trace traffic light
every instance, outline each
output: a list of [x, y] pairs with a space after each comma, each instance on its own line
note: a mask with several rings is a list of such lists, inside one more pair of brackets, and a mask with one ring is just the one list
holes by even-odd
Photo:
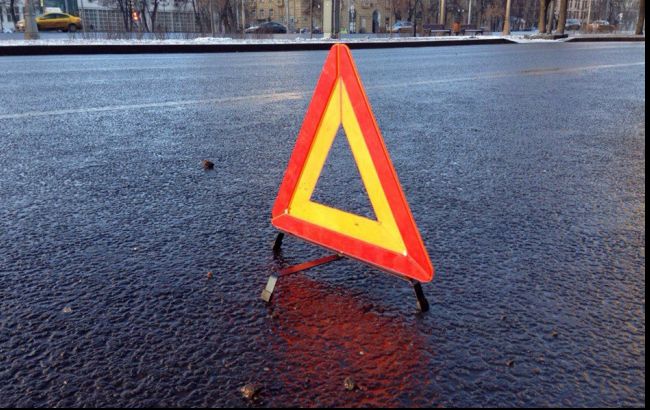
[[128, 2], [129, 8], [131, 11], [131, 17], [132, 21], [136, 22], [139, 21], [140, 16], [136, 8], [135, 0], [129, 0]]

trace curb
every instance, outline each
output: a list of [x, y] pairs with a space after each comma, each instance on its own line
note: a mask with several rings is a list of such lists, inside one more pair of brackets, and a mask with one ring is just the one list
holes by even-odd
[[[0, 46], [0, 56], [69, 55], [108, 54], [144, 54], [167, 53], [222, 53], [245, 52], [286, 51], [314, 51], [329, 50], [335, 42], [321, 42], [317, 43], [279, 43], [257, 44], [158, 44], [74, 45], [34, 45]], [[381, 42], [354, 42], [344, 43], [351, 49], [411, 48], [420, 47], [436, 47], [482, 45], [509, 44], [517, 43], [507, 39], [499, 38], [497, 39], [480, 39], [433, 41], [403, 41]]]
[[645, 35], [630, 35], [628, 36], [589, 36], [571, 37], [564, 41], [566, 42], [645, 42]]
[[[294, 43], [222, 44], [106, 44], [72, 45], [34, 45], [0, 46], [0, 56], [76, 55], [109, 54], [146, 54], [169, 53], [222, 53], [245, 52], [298, 51], [328, 51], [336, 42]], [[423, 40], [352, 42], [342, 42], [352, 49], [377, 49], [460, 46], [509, 44], [520, 44], [516, 41], [503, 38], [493, 39], [439, 40]], [[597, 36], [571, 37], [557, 41], [559, 42], [645, 42], [645, 36]]]

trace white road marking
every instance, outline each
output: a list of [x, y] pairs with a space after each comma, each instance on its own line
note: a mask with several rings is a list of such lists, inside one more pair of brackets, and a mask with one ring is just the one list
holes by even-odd
[[50, 111], [35, 111], [11, 114], [4, 114], [0, 115], [0, 120], [7, 119], [15, 119], [62, 115], [71, 114], [81, 114], [114, 111], [134, 110], [152, 108], [174, 108], [193, 105], [206, 104], [248, 102], [268, 102], [292, 100], [304, 98], [303, 94], [291, 92], [289, 93], [278, 93], [225, 98], [173, 101], [157, 103], [149, 103], [85, 108], [56, 110]]
[[374, 89], [389, 88], [398, 87], [396, 88], [436, 84], [440, 84], [458, 82], [486, 79], [494, 79], [536, 75], [534, 76], [561, 74], [610, 69], [640, 66], [644, 66], [646, 62], [635, 62], [637, 63], [614, 64], [564, 68], [552, 68], [534, 69], [511, 72], [499, 72], [480, 75], [452, 78], [402, 83], [395, 83], [371, 86], [366, 88]]
[[[68, 109], [48, 111], [34, 111], [10, 114], [0, 114], [0, 120], [28, 118], [73, 114], [81, 114], [101, 112], [130, 110], [152, 108], [175, 108], [202, 104], [235, 103], [244, 101], [259, 102], [286, 101], [308, 98], [307, 92], [288, 92], [286, 93], [277, 93], [224, 98], [173, 101], [169, 102], [109, 106], [89, 108]], [[446, 83], [461, 82], [484, 79], [494, 79], [525, 76], [535, 76], [561, 74], [639, 66], [644, 66], [646, 62], [585, 66], [581, 67], [532, 69], [512, 72], [501, 72], [472, 76], [403, 83], [405, 82], [366, 86], [367, 89], [399, 88]]]

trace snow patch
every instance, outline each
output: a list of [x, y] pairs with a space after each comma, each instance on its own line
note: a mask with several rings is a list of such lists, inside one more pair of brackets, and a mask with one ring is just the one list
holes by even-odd
[[110, 45], [163, 45], [230, 44], [235, 45], [262, 44], [331, 44], [339, 42], [352, 43], [374, 43], [427, 42], [438, 42], [480, 40], [509, 39], [515, 41], [518, 37], [490, 36], [483, 36], [479, 36], [411, 37], [355, 37], [338, 40], [326, 38], [311, 38], [306, 37], [284, 38], [248, 38], [238, 39], [227, 37], [202, 37], [191, 39], [97, 39], [85, 38], [50, 39], [30, 40], [14, 39], [0, 40], [0, 46], [55, 46]]

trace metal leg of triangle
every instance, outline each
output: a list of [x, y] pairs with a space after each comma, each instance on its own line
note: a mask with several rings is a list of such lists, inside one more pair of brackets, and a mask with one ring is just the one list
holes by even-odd
[[[314, 267], [333, 262], [342, 258], [340, 255], [335, 254], [323, 257], [296, 265], [291, 266], [279, 270], [270, 276], [267, 282], [267, 284], [261, 295], [261, 299], [268, 303], [270, 303], [275, 287], [280, 276], [285, 276], [306, 270]], [[276, 238], [273, 248], [274, 255], [278, 256], [281, 250], [282, 242], [284, 237], [284, 233], [279, 233]]]
[[261, 295], [261, 299], [265, 301], [266, 303], [270, 303], [273, 293], [276, 284], [279, 277], [275, 275], [271, 275], [268, 280], [266, 286]]
[[421, 283], [416, 281], [411, 281], [416, 297], [417, 301], [416, 302], [418, 309], [423, 313], [429, 311], [429, 304], [426, 298], [422, 289]]
[[274, 240], [273, 251], [274, 255], [276, 255], [281, 251], [282, 245], [282, 244], [285, 234], [281, 232], [276, 236], [275, 242]]

